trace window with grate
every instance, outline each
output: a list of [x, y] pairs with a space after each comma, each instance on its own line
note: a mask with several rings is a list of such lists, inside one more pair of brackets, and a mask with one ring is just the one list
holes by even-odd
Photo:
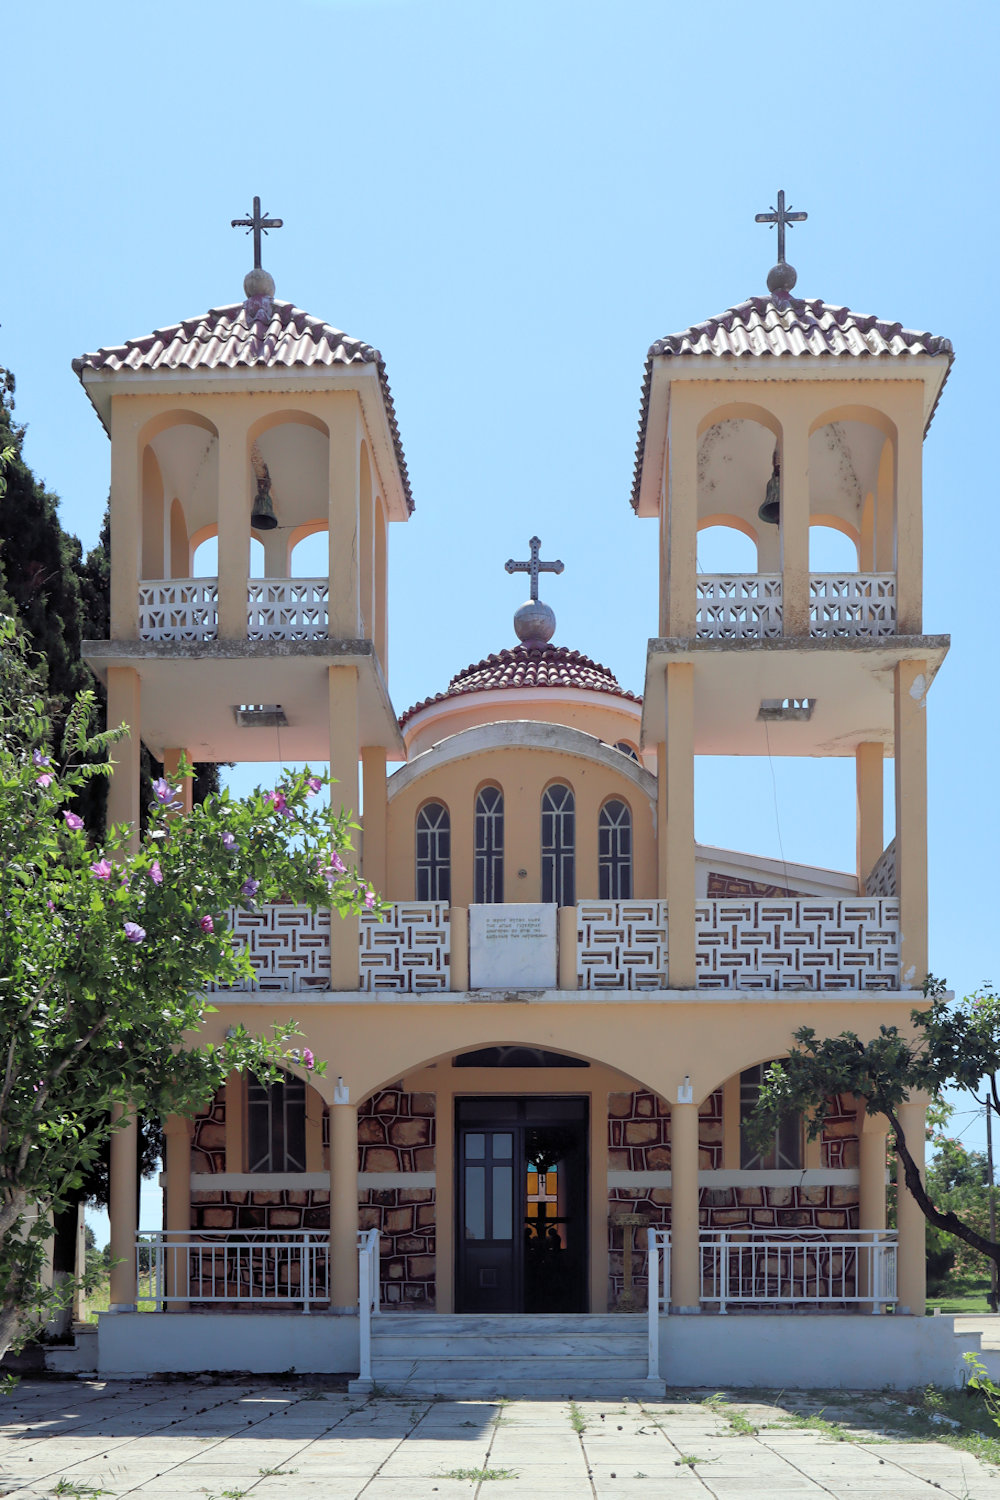
[[252, 1173], [277, 1172], [299, 1172], [305, 1170], [306, 1102], [305, 1080], [290, 1077], [271, 1083], [263, 1083], [251, 1074], [247, 1084], [247, 1149], [248, 1171]]
[[771, 1065], [768, 1061], [744, 1071], [740, 1074], [741, 1168], [766, 1170], [783, 1169], [801, 1170], [803, 1166], [802, 1121], [800, 1114], [786, 1116], [777, 1127], [769, 1145], [759, 1148], [748, 1139], [747, 1122], [755, 1107], [764, 1074]]
[[546, 789], [542, 798], [541, 830], [542, 878], [542, 901], [560, 906], [575, 906], [575, 804], [573, 792], [567, 785], [556, 783]]
[[502, 793], [498, 787], [486, 786], [477, 794], [475, 809], [474, 857], [474, 899], [476, 903], [502, 903], [504, 898], [504, 801]]
[[610, 799], [601, 807], [599, 817], [599, 846], [598, 850], [599, 896], [601, 900], [629, 900], [632, 896], [632, 821], [630, 807], [620, 799]]
[[421, 901], [450, 901], [450, 817], [448, 809], [440, 802], [430, 802], [418, 811], [416, 822], [416, 900]]

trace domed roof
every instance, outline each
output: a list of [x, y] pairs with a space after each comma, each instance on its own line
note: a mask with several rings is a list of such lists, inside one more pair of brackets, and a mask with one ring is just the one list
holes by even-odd
[[622, 688], [610, 670], [579, 652], [547, 643], [539, 646], [522, 644], [512, 649], [503, 650], [467, 667], [452, 678], [446, 691], [432, 696], [412, 706], [402, 714], [399, 720], [401, 727], [423, 710], [435, 704], [472, 693], [523, 688], [581, 689], [611, 695], [636, 703], [641, 701], [635, 694]]

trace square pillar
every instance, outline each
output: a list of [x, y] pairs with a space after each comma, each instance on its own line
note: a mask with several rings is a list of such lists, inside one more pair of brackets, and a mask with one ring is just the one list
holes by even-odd
[[913, 382], [913, 389], [907, 393], [906, 410], [897, 420], [898, 446], [896, 457], [896, 493], [895, 497], [897, 630], [900, 635], [919, 635], [922, 631], [922, 585], [923, 563], [922, 534], [922, 455], [923, 425], [922, 390], [919, 382]]
[[317, 1089], [307, 1082], [306, 1088], [305, 1147], [306, 1158], [305, 1167], [307, 1172], [321, 1172], [323, 1168], [323, 1125], [324, 1101]]
[[248, 590], [251, 493], [249, 458], [245, 426], [231, 421], [220, 423], [218, 477], [218, 637], [222, 640], [246, 640], [248, 633]]
[[927, 921], [926, 709], [927, 667], [924, 661], [903, 661], [894, 668], [894, 727], [897, 889], [899, 898], [901, 984], [906, 987], [919, 988], [928, 972]]
[[698, 443], [697, 422], [685, 399], [683, 391], [675, 390], [671, 400], [668, 443], [667, 535], [665, 623], [667, 636], [689, 638], [695, 635], [696, 613], [697, 537], [697, 471]]
[[169, 1301], [166, 1310], [176, 1312], [189, 1311], [187, 1296], [190, 1288], [188, 1251], [185, 1245], [191, 1235], [190, 1145], [191, 1141], [191, 1122], [183, 1117], [171, 1114], [164, 1123], [166, 1175], [167, 1179], [166, 1210], [167, 1247], [165, 1258], [167, 1297], [182, 1299]]
[[866, 880], [884, 850], [883, 776], [883, 747], [881, 742], [866, 742], [858, 744], [855, 751], [857, 800], [856, 846], [856, 862], [859, 894], [864, 895]]
[[182, 755], [193, 766], [193, 757], [187, 750], [176, 748], [164, 748], [164, 777], [169, 782], [180, 787], [180, 805], [178, 812], [182, 815], [190, 814], [193, 806], [193, 790], [194, 780], [192, 776], [179, 777], [178, 768]]
[[110, 542], [114, 559], [110, 580], [110, 637], [115, 640], [137, 640], [139, 635], [138, 592], [140, 568], [141, 496], [141, 456], [137, 447], [138, 425], [135, 418], [126, 415], [130, 404], [126, 397], [112, 398], [111, 431]]
[[[897, 1280], [898, 1312], [922, 1317], [926, 1309], [926, 1219], [906, 1186], [902, 1163], [900, 1159], [897, 1164], [897, 1202], [896, 1211], [898, 1238]], [[924, 1174], [926, 1102], [920, 1098], [900, 1105], [897, 1111], [900, 1126], [909, 1150], [923, 1179]]]
[[694, 667], [692, 663], [669, 663], [665, 669], [666, 732], [665, 777], [665, 826], [660, 825], [661, 865], [665, 875], [665, 895], [668, 905], [668, 977], [670, 989], [691, 989], [696, 987], [694, 789]]
[[[112, 1132], [110, 1141], [109, 1204], [110, 1231], [109, 1242], [111, 1260], [109, 1311], [114, 1312], [135, 1311], [137, 1294], [136, 1267], [136, 1235], [138, 1224], [138, 1126], [136, 1116], [130, 1115], [124, 1126]], [[124, 1114], [123, 1106], [117, 1104], [112, 1107], [112, 1119], [117, 1122]]]
[[127, 850], [132, 855], [139, 850], [139, 833], [140, 719], [140, 679], [137, 670], [129, 667], [109, 667], [107, 685], [107, 726], [115, 729], [124, 722], [130, 733], [110, 747], [114, 771], [108, 784], [107, 825], [129, 824], [132, 830]]
[[328, 632], [331, 639], [358, 639], [361, 635], [360, 604], [360, 503], [361, 473], [360, 456], [361, 434], [357, 397], [352, 393], [342, 393], [337, 399], [329, 420], [329, 509], [328, 514], [329, 580]]
[[810, 626], [809, 541], [810, 497], [809, 493], [808, 432], [802, 419], [797, 423], [790, 423], [783, 432], [780, 447], [781, 475], [780, 503], [781, 507], [780, 523], [783, 636], [788, 637], [808, 637]]
[[[886, 1188], [886, 1139], [888, 1123], [884, 1116], [867, 1113], [864, 1099], [859, 1099], [857, 1118], [859, 1150], [859, 1191], [858, 1228], [863, 1231], [885, 1231], [887, 1219]], [[866, 1251], [859, 1256], [859, 1292], [872, 1294], [875, 1289], [875, 1262], [874, 1251]], [[873, 1313], [882, 1312], [882, 1304], [872, 1301], [870, 1309]]]
[[[331, 789], [331, 802], [334, 809], [340, 805], [356, 818], [359, 801], [358, 671], [355, 666], [332, 666], [329, 671], [330, 772], [337, 782]], [[331, 990], [354, 991], [359, 990], [359, 926], [357, 917], [342, 918], [332, 911], [330, 933]]]
[[[354, 1313], [358, 1307], [358, 1173], [357, 1107], [344, 1100], [330, 1105], [330, 1288], [331, 1312]], [[335, 1094], [347, 1096], [348, 1091], [344, 1085], [338, 1084]]]
[[385, 894], [387, 882], [387, 801], [386, 752], [384, 747], [362, 747], [361, 754], [363, 785], [363, 873], [379, 894]]
[[[671, 1147], [671, 1279], [670, 1298], [672, 1311], [680, 1313], [700, 1313], [699, 1191], [698, 1184], [699, 1138], [698, 1106], [689, 1098], [671, 1105], [670, 1143]], [[691, 1085], [682, 1085], [677, 1094], [691, 1095]]]
[[741, 1098], [740, 1075], [738, 1073], [727, 1079], [723, 1087], [723, 1169], [729, 1171], [741, 1169]]

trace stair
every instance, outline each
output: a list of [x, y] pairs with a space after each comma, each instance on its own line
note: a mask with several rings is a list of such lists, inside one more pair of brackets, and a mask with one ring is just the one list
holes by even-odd
[[383, 1313], [372, 1320], [372, 1383], [387, 1392], [467, 1398], [529, 1397], [618, 1400], [626, 1396], [661, 1396], [664, 1384], [647, 1380], [647, 1321], [645, 1315], [436, 1315]]

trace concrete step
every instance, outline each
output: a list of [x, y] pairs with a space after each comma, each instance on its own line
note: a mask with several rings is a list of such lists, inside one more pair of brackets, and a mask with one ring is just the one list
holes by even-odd
[[449, 1333], [477, 1335], [494, 1332], [511, 1335], [584, 1335], [613, 1334], [617, 1336], [630, 1331], [644, 1336], [647, 1324], [646, 1314], [591, 1315], [587, 1314], [505, 1314], [501, 1315], [404, 1313], [382, 1312], [371, 1321], [373, 1338], [402, 1329], [409, 1335], [422, 1336], [432, 1333]]
[[643, 1358], [626, 1357], [610, 1358], [605, 1355], [595, 1358], [578, 1356], [568, 1359], [539, 1357], [494, 1359], [471, 1353], [463, 1358], [426, 1358], [421, 1356], [386, 1358], [373, 1358], [373, 1377], [378, 1380], [404, 1377], [411, 1372], [422, 1378], [434, 1379], [461, 1378], [499, 1378], [543, 1380], [564, 1379], [570, 1370], [584, 1380], [600, 1379], [603, 1375], [610, 1379], [637, 1379], [646, 1377], [647, 1361]]
[[410, 1335], [393, 1331], [372, 1336], [373, 1356], [380, 1359], [394, 1357], [440, 1358], [444, 1357], [469, 1358], [545, 1357], [550, 1358], [612, 1358], [624, 1355], [645, 1357], [648, 1342], [644, 1335], [613, 1336], [608, 1334], [587, 1337], [563, 1335], [552, 1336], [536, 1331], [529, 1339], [524, 1335], [504, 1335], [494, 1332], [481, 1335], [448, 1332]]
[[[542, 1400], [591, 1400], [618, 1404], [625, 1400], [662, 1400], [665, 1393], [665, 1382], [644, 1379], [608, 1379], [585, 1381], [564, 1374], [560, 1377], [544, 1380], [507, 1377], [501, 1374], [495, 1378], [433, 1378], [415, 1377], [405, 1380], [385, 1381], [375, 1376], [373, 1383], [388, 1393], [430, 1397], [438, 1396], [459, 1400], [496, 1400], [522, 1398]], [[350, 1383], [349, 1390], [360, 1393], [371, 1390], [373, 1386], [355, 1381]]]

